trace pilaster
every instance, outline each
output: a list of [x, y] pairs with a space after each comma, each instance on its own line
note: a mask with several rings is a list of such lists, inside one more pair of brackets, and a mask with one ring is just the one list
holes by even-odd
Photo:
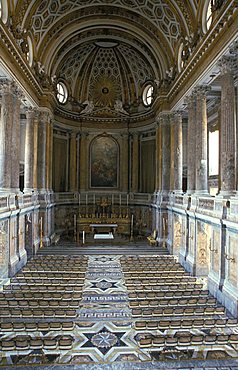
[[138, 179], [139, 157], [139, 137], [138, 133], [133, 133], [133, 144], [132, 163], [132, 191], [133, 193], [137, 193], [138, 192], [138, 188], [139, 182], [138, 184], [139, 177]]
[[76, 170], [77, 166], [76, 147], [76, 132], [71, 132], [70, 139], [70, 166], [69, 172], [70, 170], [69, 177], [69, 189], [72, 193], [73, 192], [77, 190], [76, 181], [76, 175], [77, 171]]
[[84, 132], [81, 133], [80, 148], [80, 191], [86, 191], [88, 188], [88, 178], [87, 161], [88, 155], [87, 157], [88, 151], [88, 133]]

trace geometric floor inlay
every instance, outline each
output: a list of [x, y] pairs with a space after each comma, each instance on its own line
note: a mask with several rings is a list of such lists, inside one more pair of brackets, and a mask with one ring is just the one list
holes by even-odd
[[[185, 296], [181, 298], [179, 294], [183, 287], [179, 285], [167, 292], [159, 281], [157, 285], [147, 284], [147, 276], [141, 277], [141, 281], [145, 280], [143, 288], [139, 282], [133, 293], [130, 287], [131, 271], [127, 272], [125, 263], [122, 272], [123, 256], [117, 255], [105, 256], [104, 255], [88, 256], [85, 271], [85, 278], [80, 282], [82, 292], [75, 309], [76, 315], [69, 319], [47, 319], [52, 322], [71, 321], [74, 325], [68, 332], [61, 329], [56, 332], [52, 329], [40, 329], [26, 333], [22, 332], [17, 333], [12, 331], [0, 333], [0, 338], [9, 341], [19, 335], [19, 340], [24, 340], [20, 337], [28, 336], [28, 341], [54, 339], [55, 343], [59, 343], [61, 337], [71, 342], [71, 346], [59, 349], [58, 344], [53, 343], [52, 347], [45, 347], [34, 349], [27, 347], [19, 352], [14, 349], [7, 351], [1, 351], [0, 367], [34, 365], [40, 364], [51, 365], [63, 364], [61, 366], [84, 364], [92, 365], [121, 363], [138, 362], [138, 369], [149, 369], [157, 363], [165, 362], [178, 364], [183, 361], [191, 362], [195, 360], [199, 361], [206, 360], [212, 361], [234, 359], [238, 358], [238, 341], [235, 343], [235, 334], [238, 334], [238, 326], [208, 328], [204, 327], [196, 327], [180, 330], [180, 334], [197, 337], [206, 338], [211, 341], [234, 334], [234, 344], [206, 345], [182, 345], [180, 339], [178, 330], [167, 325], [179, 322], [183, 319], [189, 321], [192, 317], [174, 316], [166, 317], [162, 311], [158, 311], [160, 316], [155, 317], [151, 314], [145, 318], [140, 314], [137, 319], [133, 313], [133, 304], [141, 303], [149, 312], [154, 309], [167, 310], [173, 311], [174, 307], [166, 307], [166, 302], [170, 303], [172, 299], [179, 306], [180, 299], [187, 299]], [[163, 340], [156, 345], [151, 344], [143, 347], [137, 343], [142, 343], [148, 339], [152, 343], [157, 338]], [[147, 326], [142, 330], [135, 329], [138, 322], [144, 325], [145, 321]], [[149, 266], [144, 275], [153, 273], [153, 269]], [[224, 319], [225, 314], [217, 314], [215, 319]], [[66, 297], [68, 293], [64, 293], [67, 304], [72, 304], [71, 299]], [[132, 293], [137, 295], [135, 299], [128, 296]], [[166, 297], [166, 294], [173, 294], [174, 298]], [[41, 316], [38, 320], [39, 324], [44, 320]], [[132, 271], [132, 277], [137, 281], [136, 272], [134, 277]], [[191, 298], [191, 308], [195, 298]], [[162, 272], [156, 271], [157, 277]], [[147, 256], [138, 256], [142, 258]], [[153, 326], [155, 322], [157, 326]]]

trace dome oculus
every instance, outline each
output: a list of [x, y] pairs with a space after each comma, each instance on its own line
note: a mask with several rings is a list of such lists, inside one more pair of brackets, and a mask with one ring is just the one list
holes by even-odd
[[144, 88], [144, 89], [142, 97], [143, 101], [143, 103], [147, 106], [151, 105], [153, 100], [153, 95], [154, 87], [150, 84], [148, 85]]
[[58, 82], [57, 85], [57, 97], [58, 101], [62, 104], [66, 103], [68, 96], [68, 92], [66, 87], [62, 82]]

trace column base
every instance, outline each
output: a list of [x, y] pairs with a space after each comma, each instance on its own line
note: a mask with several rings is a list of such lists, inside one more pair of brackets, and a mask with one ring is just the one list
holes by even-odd
[[11, 258], [9, 264], [9, 271], [8, 273], [9, 277], [13, 277], [17, 273], [19, 269], [18, 267], [19, 261], [19, 257], [17, 256], [15, 256]]
[[172, 194], [179, 195], [183, 195], [184, 193], [182, 189], [178, 190], [174, 190], [173, 189]]
[[228, 281], [224, 281], [224, 286], [223, 284], [222, 292], [220, 292], [218, 299], [231, 313], [233, 315], [236, 317], [237, 317], [238, 313], [238, 290], [235, 286], [231, 285]]
[[183, 260], [182, 265], [185, 269], [185, 270], [193, 275], [195, 275], [196, 265], [194, 257], [188, 255], [186, 259], [187, 260]]
[[185, 194], [185, 195], [190, 196], [194, 194], [195, 192], [195, 190], [187, 190]]
[[236, 196], [238, 196], [238, 192], [234, 190], [232, 191], [221, 191], [217, 194], [219, 195], [216, 195], [216, 198], [222, 198], [224, 199]]
[[24, 195], [29, 194], [35, 193], [35, 190], [32, 188], [25, 188], [24, 187], [23, 192]]
[[207, 197], [211, 197], [211, 196], [207, 190], [195, 190], [195, 191], [192, 195], [192, 196], [196, 196], [200, 197], [202, 196]]

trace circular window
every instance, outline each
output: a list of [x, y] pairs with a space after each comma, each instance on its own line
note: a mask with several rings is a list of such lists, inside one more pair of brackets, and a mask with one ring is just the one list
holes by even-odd
[[203, 12], [203, 23], [202, 21], [203, 32], [205, 33], [210, 29], [212, 22], [212, 18], [213, 14], [212, 11], [212, 2], [211, 0], [207, 0], [204, 7]]
[[26, 53], [27, 60], [30, 66], [32, 66], [33, 60], [33, 48], [31, 39], [28, 35], [27, 37], [28, 49], [27, 55]]
[[57, 98], [60, 103], [63, 104], [67, 101], [68, 96], [68, 92], [66, 87], [62, 82], [58, 82], [57, 85]]
[[143, 103], [147, 106], [151, 105], [153, 100], [153, 95], [154, 87], [150, 84], [146, 86], [143, 92]]
[[183, 68], [184, 66], [184, 61], [182, 57], [183, 55], [183, 44], [182, 42], [179, 48], [178, 55], [178, 70], [180, 73]]
[[0, 0], [0, 18], [2, 19], [3, 23], [7, 23], [8, 16], [8, 12], [7, 1]]

